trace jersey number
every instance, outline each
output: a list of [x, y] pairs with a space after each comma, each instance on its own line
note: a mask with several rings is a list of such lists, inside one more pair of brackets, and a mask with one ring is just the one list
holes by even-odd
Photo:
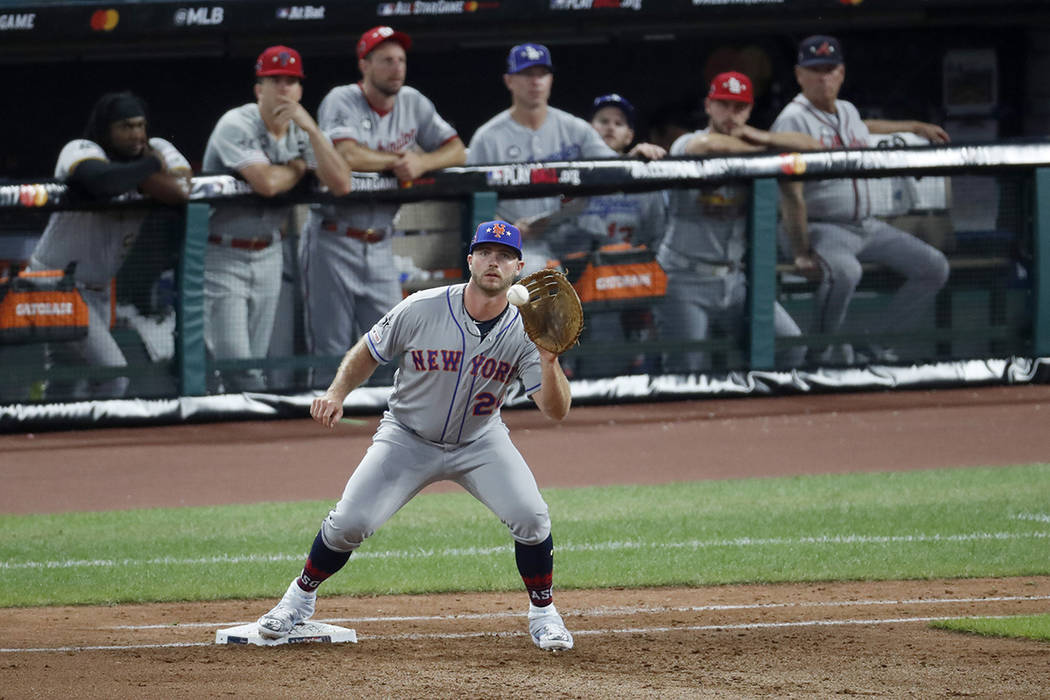
[[473, 415], [478, 416], [491, 415], [499, 405], [497, 397], [490, 393], [486, 392], [482, 392], [476, 396], [473, 411]]

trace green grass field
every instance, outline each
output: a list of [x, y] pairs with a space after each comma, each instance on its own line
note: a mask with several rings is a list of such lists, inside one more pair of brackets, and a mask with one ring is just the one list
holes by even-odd
[[969, 618], [939, 621], [931, 623], [931, 627], [986, 636], [1018, 638], [1030, 639], [1039, 641], [1050, 642], [1050, 614], [1003, 617], [981, 618]]
[[[556, 550], [556, 585], [560, 588], [720, 584], [724, 583], [1035, 575], [1050, 574], [1050, 464], [1017, 467], [694, 482], [667, 485], [544, 490], [552, 512]], [[202, 508], [182, 508], [29, 516], [0, 516], [0, 607], [268, 597], [279, 595], [297, 572], [331, 501]], [[361, 548], [347, 568], [325, 584], [326, 594], [383, 594], [478, 590], [520, 590], [509, 534], [493, 515], [466, 493], [418, 496]]]

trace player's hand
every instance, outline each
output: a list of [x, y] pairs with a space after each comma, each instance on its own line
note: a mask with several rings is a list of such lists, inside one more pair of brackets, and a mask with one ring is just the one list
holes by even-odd
[[396, 177], [402, 181], [414, 180], [424, 173], [426, 169], [421, 156], [417, 151], [406, 151], [399, 154], [398, 158], [394, 163], [392, 169]]
[[935, 124], [920, 122], [916, 122], [913, 129], [913, 133], [928, 140], [932, 143], [950, 143], [950, 138], [946, 131], [941, 127]]
[[558, 356], [557, 354], [537, 346], [537, 350], [541, 359], [541, 363], [551, 364], [552, 363], [558, 363]]
[[295, 123], [303, 129], [308, 132], [317, 128], [316, 122], [304, 107], [297, 101], [286, 95], [280, 95], [277, 97], [278, 103], [273, 112], [274, 118], [280, 126], [284, 126], [291, 122]]
[[756, 128], [748, 124], [744, 124], [737, 127], [733, 128], [729, 135], [740, 139], [748, 143], [759, 146], [766, 146], [770, 145], [770, 136], [768, 132]]
[[638, 143], [626, 154], [630, 157], [639, 157], [651, 160], [657, 160], [667, 156], [667, 150], [658, 145], [650, 143]]
[[317, 397], [312, 401], [311, 408], [311, 415], [313, 419], [324, 427], [331, 428], [342, 418], [343, 412], [342, 401], [338, 401], [333, 398], [326, 392], [324, 395]]
[[817, 254], [812, 252], [807, 252], [795, 256], [794, 261], [795, 268], [797, 272], [808, 280], [815, 282], [820, 282], [823, 277], [823, 262]]

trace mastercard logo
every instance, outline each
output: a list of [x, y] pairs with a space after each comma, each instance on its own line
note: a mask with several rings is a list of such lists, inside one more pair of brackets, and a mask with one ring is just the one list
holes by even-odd
[[785, 153], [780, 155], [780, 169], [784, 174], [791, 175], [800, 175], [805, 173], [806, 169], [806, 163], [800, 153]]
[[93, 13], [91, 17], [90, 24], [91, 28], [95, 31], [112, 31], [117, 25], [119, 21], [119, 12], [113, 9], [98, 10]]

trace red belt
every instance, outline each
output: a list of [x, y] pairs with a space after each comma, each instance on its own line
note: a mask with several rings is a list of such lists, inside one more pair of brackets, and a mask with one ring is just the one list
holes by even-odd
[[273, 242], [273, 238], [262, 238], [240, 239], [236, 238], [230, 239], [225, 239], [221, 236], [217, 235], [209, 235], [207, 241], [211, 243], [223, 245], [227, 245], [233, 248], [243, 249], [256, 251], [264, 249], [270, 246]]
[[385, 230], [369, 228], [370, 229], [362, 229], [351, 227], [342, 227], [335, 222], [327, 221], [323, 221], [321, 225], [322, 230], [355, 239], [364, 241], [368, 243], [376, 243], [383, 240], [386, 236]]

